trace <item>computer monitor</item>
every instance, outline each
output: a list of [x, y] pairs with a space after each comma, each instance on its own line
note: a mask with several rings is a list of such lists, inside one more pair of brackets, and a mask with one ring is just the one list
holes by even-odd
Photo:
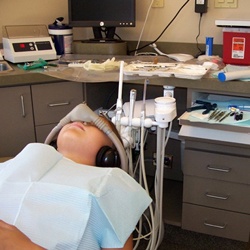
[[94, 40], [114, 40], [115, 33], [116, 27], [135, 27], [135, 15], [136, 11], [135, 6], [135, 0], [68, 0], [69, 25], [73, 27], [92, 27], [94, 35]]

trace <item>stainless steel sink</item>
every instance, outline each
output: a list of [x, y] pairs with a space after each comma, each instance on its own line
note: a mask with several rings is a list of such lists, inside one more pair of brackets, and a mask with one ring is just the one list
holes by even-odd
[[2, 73], [6, 73], [13, 70], [13, 69], [8, 63], [4, 61], [0, 61], [0, 75]]

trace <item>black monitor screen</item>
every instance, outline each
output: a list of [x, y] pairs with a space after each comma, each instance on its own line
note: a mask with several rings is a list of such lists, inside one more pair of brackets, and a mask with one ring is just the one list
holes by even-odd
[[68, 0], [69, 24], [73, 27], [100, 27], [111, 28], [115, 29], [117, 27], [135, 27], [135, 0]]

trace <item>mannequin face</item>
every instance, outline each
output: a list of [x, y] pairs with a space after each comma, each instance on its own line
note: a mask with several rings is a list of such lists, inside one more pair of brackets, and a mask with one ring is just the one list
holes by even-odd
[[95, 165], [96, 156], [101, 147], [108, 146], [112, 147], [112, 142], [106, 134], [105, 134], [95, 126], [89, 123], [79, 122], [74, 122], [64, 126], [61, 130], [58, 136], [57, 141], [57, 150], [61, 153], [66, 157], [78, 163], [89, 165]]

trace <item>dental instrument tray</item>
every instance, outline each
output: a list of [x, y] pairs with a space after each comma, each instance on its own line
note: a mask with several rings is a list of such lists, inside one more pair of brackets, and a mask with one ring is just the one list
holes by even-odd
[[151, 76], [168, 77], [172, 77], [190, 79], [200, 79], [206, 74], [209, 69], [209, 67], [201, 65], [192, 64], [178, 63], [163, 63], [143, 62], [133, 62], [124, 67], [124, 74], [127, 75]]
[[204, 109], [191, 110], [191, 111], [187, 110], [187, 112], [183, 113], [178, 119], [180, 125], [187, 125], [200, 127], [218, 129], [230, 131], [241, 132], [245, 132], [249, 133], [250, 119], [250, 111], [237, 111], [235, 112], [228, 108], [218, 107], [213, 110], [209, 113], [204, 114]]

